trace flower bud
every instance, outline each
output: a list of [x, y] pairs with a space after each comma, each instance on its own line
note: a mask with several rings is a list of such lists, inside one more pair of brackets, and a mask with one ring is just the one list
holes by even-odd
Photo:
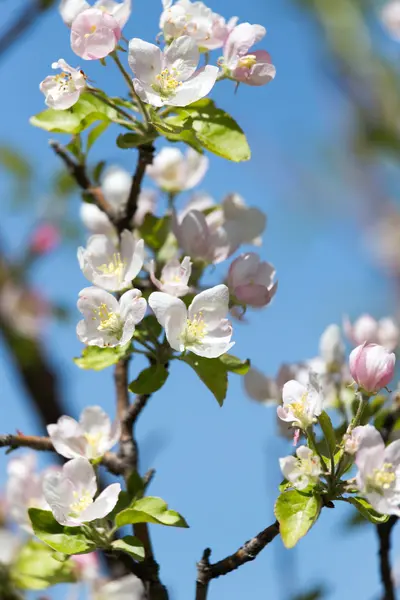
[[105, 57], [114, 51], [121, 37], [121, 31], [120, 26], [116, 19], [108, 13], [96, 8], [83, 10], [74, 20], [71, 27], [71, 45], [72, 49], [77, 55], [86, 60], [93, 60], [100, 59]]
[[241, 255], [231, 263], [228, 275], [228, 286], [239, 302], [254, 307], [263, 307], [270, 303], [277, 289], [277, 283], [272, 282], [276, 271], [268, 262], [261, 262], [259, 256], [254, 253], [247, 253]]
[[349, 366], [352, 377], [361, 389], [368, 394], [372, 395], [388, 385], [393, 378], [395, 366], [395, 354], [389, 352], [382, 346], [375, 344], [364, 344], [352, 350], [349, 360]]
[[42, 223], [34, 232], [31, 241], [31, 250], [33, 253], [42, 255], [50, 252], [56, 248], [60, 241], [60, 233], [58, 228], [54, 225], [50, 223]]

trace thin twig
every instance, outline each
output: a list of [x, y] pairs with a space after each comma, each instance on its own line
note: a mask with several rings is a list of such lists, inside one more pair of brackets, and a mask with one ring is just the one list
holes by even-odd
[[394, 584], [392, 577], [392, 571], [390, 561], [390, 557], [391, 539], [390, 541], [391, 532], [398, 519], [396, 516], [391, 516], [387, 522], [377, 526], [377, 530], [379, 541], [379, 548], [380, 570], [381, 579], [384, 592], [381, 600], [396, 600]]
[[[29, 448], [38, 451], [43, 451], [56, 452], [50, 438], [37, 436], [26, 436], [21, 434], [17, 435], [9, 434], [0, 435], [0, 447], [7, 447], [11, 449], [24, 448]], [[101, 463], [112, 473], [116, 475], [120, 475], [124, 473], [124, 463], [114, 453], [108, 452], [103, 456]]]
[[197, 567], [196, 600], [206, 600], [207, 597], [209, 584], [211, 580], [227, 574], [238, 568], [248, 562], [254, 560], [259, 553], [279, 534], [279, 523], [276, 521], [238, 549], [235, 553], [214, 564], [210, 563], [209, 559], [212, 551], [209, 548], [204, 551], [202, 559], [198, 563]]

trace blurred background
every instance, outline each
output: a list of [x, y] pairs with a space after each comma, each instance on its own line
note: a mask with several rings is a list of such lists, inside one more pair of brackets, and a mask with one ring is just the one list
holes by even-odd
[[[364, 0], [257, 0], [250, 2], [209, 0], [209, 6], [227, 18], [236, 15], [242, 20], [264, 25], [269, 33], [263, 45], [271, 54], [278, 73], [272, 84], [259, 89], [241, 86], [235, 95], [232, 82], [221, 82], [213, 93], [217, 104], [231, 113], [245, 130], [254, 155], [250, 163], [234, 164], [210, 156], [210, 169], [201, 187], [219, 201], [233, 190], [269, 215], [262, 256], [277, 268], [279, 288], [273, 303], [261, 312], [248, 311], [246, 323], [237, 324], [235, 354], [272, 376], [282, 363], [307, 359], [317, 355], [319, 337], [327, 325], [367, 312], [376, 317], [398, 314], [400, 287], [400, 72], [400, 44], [387, 34], [379, 18], [383, 3]], [[86, 284], [76, 261], [76, 249], [87, 237], [79, 218], [80, 196], [48, 146], [48, 133], [31, 127], [28, 118], [45, 107], [38, 85], [50, 71], [51, 63], [61, 57], [74, 66], [78, 63], [69, 46], [69, 34], [58, 13], [58, 1], [0, 0], [0, 200], [0, 363], [1, 433], [43, 433], [45, 422], [54, 422], [61, 413], [77, 416], [85, 405], [98, 404], [114, 416], [114, 392], [111, 368], [98, 373], [80, 370], [71, 360], [82, 351], [75, 334], [77, 294]], [[143, 471], [153, 466], [157, 472], [149, 493], [161, 496], [184, 515], [192, 528], [183, 531], [153, 526], [152, 533], [164, 583], [171, 589], [171, 600], [186, 600], [194, 595], [197, 562], [206, 546], [212, 547], [214, 560], [224, 557], [273, 521], [273, 507], [281, 478], [277, 459], [291, 452], [291, 443], [278, 436], [275, 410], [248, 401], [238, 378], [232, 378], [223, 410], [184, 364], [174, 364], [173, 376], [148, 405], [138, 426]], [[347, 505], [324, 511], [317, 525], [293, 551], [286, 551], [278, 538], [254, 562], [210, 585], [209, 600], [371, 599], [380, 599], [376, 534], [373, 526], [349, 527], [353, 509]], [[162, 4], [158, 0], [135, 0], [133, 13], [123, 35], [155, 41]], [[93, 148], [91, 159], [134, 169], [135, 152], [116, 148], [116, 129], [110, 128]], [[119, 72], [94, 63], [81, 65], [96, 85], [114, 95], [125, 93]], [[47, 252], [37, 246], [37, 229], [42, 224], [54, 223], [61, 236]], [[400, 556], [399, 530], [394, 529], [393, 565]], [[0, 485], [5, 486], [7, 457], [0, 453]], [[55, 599], [67, 598], [68, 589], [60, 587], [44, 594]], [[217, 281], [228, 269], [224, 263], [208, 280]], [[40, 455], [40, 466], [47, 465], [52, 457]], [[132, 380], [140, 366], [132, 363]], [[10, 285], [11, 275], [21, 283]], [[166, 199], [160, 198], [160, 212]]]

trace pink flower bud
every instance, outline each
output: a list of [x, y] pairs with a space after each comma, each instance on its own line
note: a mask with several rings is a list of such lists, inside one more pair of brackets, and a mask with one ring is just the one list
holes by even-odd
[[36, 254], [45, 254], [51, 252], [59, 244], [60, 240], [60, 233], [58, 229], [55, 225], [48, 223], [44, 223], [38, 227], [33, 234], [31, 241], [31, 251]]
[[273, 283], [275, 272], [274, 268], [268, 262], [261, 262], [259, 256], [255, 253], [247, 253], [241, 255], [231, 263], [228, 275], [228, 286], [239, 302], [254, 307], [262, 307], [268, 305], [277, 290], [277, 283]]
[[352, 377], [361, 389], [369, 394], [374, 394], [388, 385], [394, 376], [395, 362], [395, 353], [390, 353], [382, 346], [375, 344], [364, 344], [352, 350], [349, 360], [349, 366]]
[[72, 49], [77, 55], [86, 60], [94, 60], [103, 58], [113, 52], [117, 45], [121, 37], [121, 29], [119, 24], [115, 18], [108, 13], [99, 9], [92, 8], [82, 11], [74, 20], [71, 27], [71, 45]]

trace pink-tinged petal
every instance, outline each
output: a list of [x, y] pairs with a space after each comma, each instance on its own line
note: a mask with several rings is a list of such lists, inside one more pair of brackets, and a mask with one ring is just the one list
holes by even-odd
[[[276, 77], [276, 69], [272, 62], [270, 54], [264, 50], [258, 50], [250, 54], [251, 59], [255, 58], [256, 63], [250, 67], [247, 67], [240, 62], [238, 67], [233, 71], [232, 76], [238, 81], [253, 86], [259, 86], [266, 85]], [[244, 62], [247, 56], [244, 56], [242, 60]]]
[[198, 70], [190, 79], [183, 82], [182, 85], [177, 88], [176, 93], [165, 101], [166, 104], [177, 106], [186, 106], [207, 96], [213, 87], [215, 83], [219, 73], [218, 67], [208, 65]]
[[138, 38], [132, 38], [129, 43], [129, 48], [128, 59], [129, 65], [132, 70], [141, 83], [150, 85], [154, 82], [157, 75], [161, 73], [163, 66], [163, 58], [162, 53], [159, 47]]
[[235, 27], [227, 39], [224, 49], [224, 56], [225, 62], [228, 68], [234, 69], [239, 58], [247, 54], [250, 48], [261, 40], [265, 36], [266, 32], [265, 28], [260, 25], [253, 25], [249, 23], [242, 23]]
[[114, 509], [118, 501], [118, 498], [122, 488], [118, 482], [107, 487], [90, 506], [81, 513], [79, 518], [83, 522], [90, 522], [97, 519], [103, 519]]
[[249, 284], [236, 287], [234, 291], [236, 298], [242, 303], [255, 308], [260, 308], [269, 304], [272, 299], [272, 296], [270, 292], [265, 286], [257, 284]]
[[123, 28], [128, 20], [131, 13], [131, 0], [124, 0], [121, 2], [117, 2], [114, 0], [97, 0], [94, 6], [104, 10], [104, 9], [116, 19], [121, 29]]
[[287, 422], [291, 422], [295, 421], [292, 416], [290, 412], [286, 407], [282, 406], [278, 406], [277, 409], [277, 415], [280, 420]]
[[78, 15], [73, 22], [71, 28], [71, 46], [73, 51], [79, 56], [86, 60], [95, 60], [103, 58], [113, 52], [121, 36], [121, 31], [118, 23], [112, 16], [101, 10], [93, 8], [86, 10]]

